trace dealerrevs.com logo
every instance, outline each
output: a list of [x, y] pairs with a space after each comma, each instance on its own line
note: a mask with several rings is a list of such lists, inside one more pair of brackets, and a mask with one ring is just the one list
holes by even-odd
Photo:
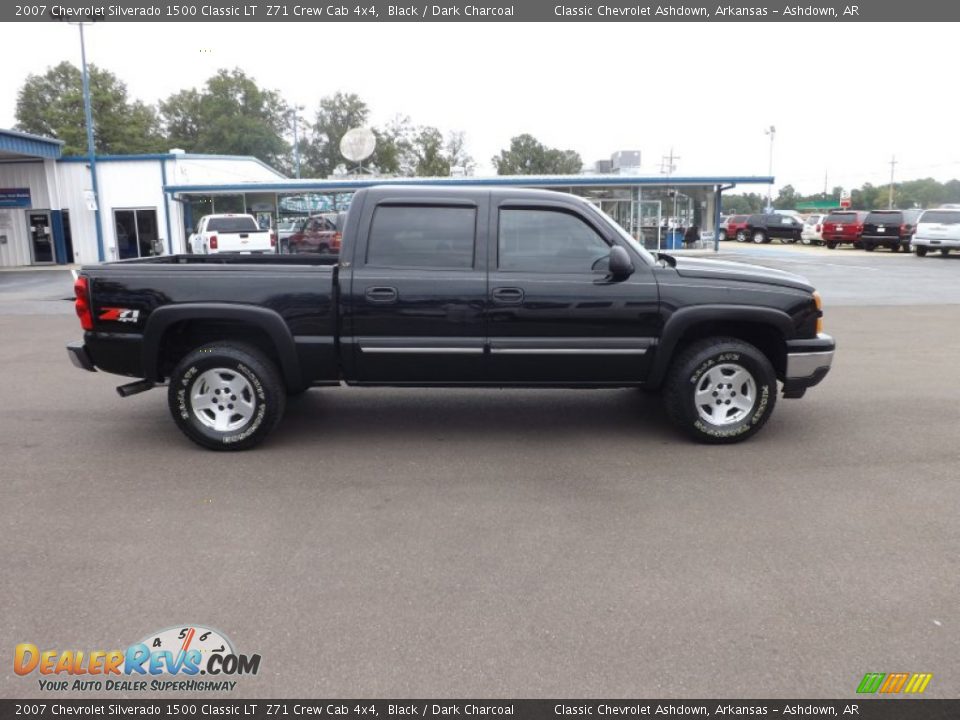
[[16, 646], [14, 656], [14, 672], [20, 676], [38, 675], [39, 689], [43, 691], [110, 691], [125, 692], [158, 691], [234, 691], [238, 681], [233, 677], [258, 674], [261, 658], [259, 654], [246, 655], [235, 652], [233, 644], [219, 631], [198, 625], [168, 628], [152, 634], [122, 650], [75, 650], [41, 649], [33, 643], [21, 643]]

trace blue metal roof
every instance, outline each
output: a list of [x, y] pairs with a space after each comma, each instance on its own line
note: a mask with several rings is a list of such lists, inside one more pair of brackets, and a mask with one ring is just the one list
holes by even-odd
[[5, 153], [36, 158], [55, 159], [60, 158], [64, 142], [57, 139], [29, 134], [12, 130], [0, 129], [0, 153]]
[[560, 175], [556, 176], [519, 176], [412, 178], [330, 179], [286, 180], [282, 182], [254, 182], [223, 185], [177, 185], [165, 186], [164, 190], [171, 193], [280, 192], [326, 192], [347, 191], [380, 185], [512, 186], [529, 187], [597, 187], [644, 185], [666, 186], [689, 185], [773, 184], [775, 180], [773, 176], [713, 176], [691, 177], [637, 176], [609, 175]]

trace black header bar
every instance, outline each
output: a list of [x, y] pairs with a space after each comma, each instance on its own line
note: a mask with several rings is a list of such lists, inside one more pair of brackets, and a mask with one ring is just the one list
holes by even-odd
[[471, 2], [440, 0], [436, 2], [363, 0], [332, 2], [324, 0], [262, 0], [197, 2], [186, 0], [178, 2], [146, 2], [142, 0], [61, 0], [57, 2], [4, 2], [0, 8], [0, 21], [46, 21], [69, 20], [194, 22], [209, 21], [248, 22], [498, 22], [529, 21], [576, 22], [732, 22], [755, 21], [793, 22], [940, 22], [960, 20], [960, 4], [941, 0], [861, 0], [857, 2], [774, 2], [758, 0], [754, 2], [646, 2], [634, 0], [568, 0], [478, 0]]

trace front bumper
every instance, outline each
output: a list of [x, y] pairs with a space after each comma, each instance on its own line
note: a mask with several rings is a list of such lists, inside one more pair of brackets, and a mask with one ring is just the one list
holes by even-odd
[[831, 336], [821, 333], [815, 338], [787, 341], [786, 365], [783, 384], [783, 398], [801, 398], [807, 389], [816, 385], [823, 380], [831, 368], [836, 346], [835, 340]]
[[70, 361], [75, 367], [92, 372], [96, 372], [96, 369], [91, 359], [83, 342], [81, 341], [75, 341], [68, 344], [66, 348]]

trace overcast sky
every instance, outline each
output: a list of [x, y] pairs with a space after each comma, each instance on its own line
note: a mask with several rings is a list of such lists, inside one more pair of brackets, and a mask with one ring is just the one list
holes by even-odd
[[[829, 186], [886, 183], [894, 153], [898, 180], [931, 176], [941, 180], [960, 177], [960, 152], [957, 141], [956, 66], [956, 24], [660, 23], [451, 23], [380, 23], [358, 24], [304, 23], [104, 23], [87, 28], [87, 58], [125, 80], [132, 96], [151, 103], [185, 87], [199, 86], [220, 67], [240, 67], [265, 87], [279, 90], [289, 103], [304, 104], [312, 117], [321, 97], [339, 90], [358, 93], [371, 107], [373, 124], [381, 124], [400, 112], [416, 123], [465, 132], [480, 175], [494, 172], [489, 160], [516, 135], [527, 131], [548, 145], [577, 150], [588, 165], [621, 149], [641, 149], [643, 174], [656, 174], [671, 147], [679, 157], [676, 174], [767, 174], [769, 142], [763, 128], [775, 125], [774, 170], [778, 185], [790, 183], [805, 193], [822, 191], [826, 172]], [[0, 99], [0, 127], [13, 127], [16, 93], [26, 77], [65, 60], [80, 64], [78, 29], [49, 22], [5, 24], [0, 63], [4, 69]]]

